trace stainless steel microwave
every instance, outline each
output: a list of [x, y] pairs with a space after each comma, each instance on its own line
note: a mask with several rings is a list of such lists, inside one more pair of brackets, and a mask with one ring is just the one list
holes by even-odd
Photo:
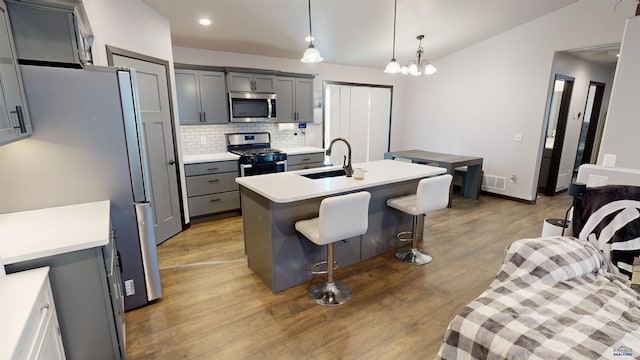
[[264, 94], [231, 92], [233, 93], [229, 93], [230, 119], [231, 122], [276, 122], [276, 94]]

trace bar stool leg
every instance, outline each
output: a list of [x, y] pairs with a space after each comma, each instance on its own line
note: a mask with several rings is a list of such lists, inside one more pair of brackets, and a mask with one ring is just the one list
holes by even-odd
[[334, 243], [329, 243], [327, 246], [327, 280], [320, 281], [309, 287], [308, 294], [311, 299], [318, 304], [328, 306], [335, 306], [343, 304], [350, 300], [352, 295], [352, 290], [343, 282], [333, 279], [334, 247]]
[[429, 263], [432, 261], [432, 257], [425, 251], [421, 249], [417, 248], [418, 234], [418, 226], [419, 220], [418, 216], [413, 216], [412, 223], [412, 244], [410, 248], [402, 248], [396, 251], [395, 257], [399, 260], [405, 263], [416, 265], [424, 265]]

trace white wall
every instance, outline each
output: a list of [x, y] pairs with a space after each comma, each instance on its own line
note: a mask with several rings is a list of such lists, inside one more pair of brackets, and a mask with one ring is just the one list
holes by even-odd
[[[519, 180], [515, 183], [508, 182], [505, 191], [494, 191], [505, 195], [530, 201], [535, 199], [544, 131], [545, 110], [555, 51], [573, 49], [620, 42], [626, 18], [634, 13], [635, 2], [623, 1], [614, 12], [615, 0], [582, 0], [565, 8], [464, 49], [444, 58], [431, 60], [438, 68], [438, 72], [431, 76], [408, 81], [401, 104], [405, 109], [403, 120], [405, 129], [404, 138], [392, 142], [393, 150], [420, 149], [480, 156], [484, 158], [484, 173], [508, 178], [514, 173]], [[522, 142], [512, 142], [513, 134], [522, 134]]]
[[638, 137], [640, 133], [640, 101], [639, 97], [640, 91], [640, 71], [637, 66], [640, 62], [640, 16], [636, 16], [627, 22], [622, 46], [615, 77], [608, 114], [597, 164], [602, 164], [603, 154], [616, 154], [616, 166], [640, 169], [640, 155]]
[[[406, 77], [386, 74], [380, 69], [365, 68], [331, 64], [326, 62], [315, 64], [304, 64], [297, 60], [215, 51], [181, 47], [174, 47], [173, 54], [175, 63], [179, 63], [195, 65], [236, 67], [253, 68], [298, 73], [315, 74], [314, 85], [314, 95], [321, 98], [323, 81], [333, 81], [383, 85], [393, 86], [393, 100], [404, 97], [404, 82]], [[392, 103], [392, 112], [391, 144], [392, 148], [401, 142], [404, 134], [403, 108]], [[322, 147], [322, 134], [321, 125], [308, 125], [306, 138], [308, 146]], [[315, 122], [319, 123], [322, 121], [320, 112], [316, 112]], [[301, 48], [301, 56], [305, 50]], [[316, 133], [310, 134], [310, 130]]]
[[[553, 78], [556, 74], [568, 76], [574, 78], [574, 83], [569, 110], [569, 117], [567, 124], [563, 146], [562, 155], [558, 175], [558, 180], [555, 191], [559, 191], [568, 188], [573, 173], [573, 169], [577, 152], [578, 143], [583, 120], [589, 87], [589, 82], [594, 81], [605, 83], [605, 90], [601, 112], [604, 113], [608, 105], [609, 96], [611, 91], [615, 66], [611, 65], [595, 64], [580, 59], [565, 52], [557, 52], [555, 56], [553, 63], [550, 82], [549, 94], [551, 94], [553, 87]], [[579, 118], [576, 113], [581, 113]], [[547, 101], [551, 101], [550, 95]]]
[[[173, 56], [171, 39], [170, 24], [166, 18], [139, 0], [82, 0], [94, 35], [94, 41], [92, 49], [94, 64], [106, 66], [108, 63], [106, 49], [106, 45], [112, 46], [169, 62], [169, 67], [173, 70]], [[174, 104], [175, 124], [178, 124], [177, 114], [174, 71], [170, 71], [170, 95]], [[185, 222], [189, 222], [186, 190], [186, 186], [182, 186], [182, 191], [185, 214]], [[176, 126], [175, 131], [178, 144], [179, 158], [181, 153], [179, 126]], [[185, 183], [183, 163], [180, 161], [181, 173], [181, 183]]]

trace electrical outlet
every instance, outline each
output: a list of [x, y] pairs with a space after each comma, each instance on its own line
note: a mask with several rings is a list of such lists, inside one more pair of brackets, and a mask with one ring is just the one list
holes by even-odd
[[202, 136], [201, 135], [200, 140], [201, 145], [205, 145], [207, 144], [207, 140], [206, 136]]
[[128, 280], [127, 280], [124, 282], [125, 286], [125, 292], [126, 296], [130, 296], [135, 294], [134, 280], [132, 279]]
[[513, 142], [521, 142], [523, 141], [523, 137], [521, 133], [514, 133], [513, 136]]

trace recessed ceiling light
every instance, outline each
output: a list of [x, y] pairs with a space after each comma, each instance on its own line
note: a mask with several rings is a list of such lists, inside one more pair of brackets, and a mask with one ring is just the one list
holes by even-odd
[[204, 26], [208, 26], [212, 23], [210, 19], [206, 18], [203, 18], [199, 20], [199, 24]]
[[312, 42], [310, 41], [314, 40], [316, 39], [311, 36], [307, 36], [305, 39], [306, 42]]

